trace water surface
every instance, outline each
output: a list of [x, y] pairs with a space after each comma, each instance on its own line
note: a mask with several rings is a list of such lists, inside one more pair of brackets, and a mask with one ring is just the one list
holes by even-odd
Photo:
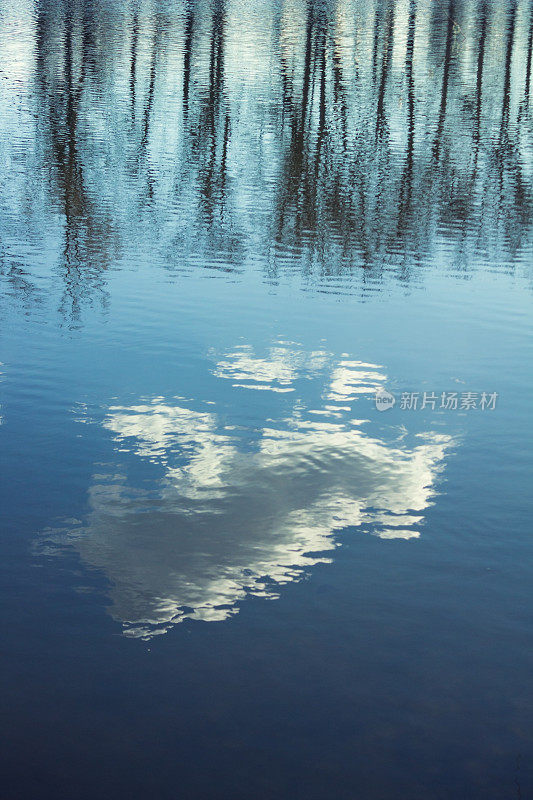
[[[531, 538], [532, 172], [531, 82], [533, 11], [527, 0], [401, 0], [149, 2], [0, 1], [0, 285], [0, 451], [2, 459], [3, 709], [2, 785], [10, 798], [351, 798], [527, 798], [533, 791], [533, 542]], [[392, 392], [396, 404], [383, 412], [376, 407], [376, 393]]]

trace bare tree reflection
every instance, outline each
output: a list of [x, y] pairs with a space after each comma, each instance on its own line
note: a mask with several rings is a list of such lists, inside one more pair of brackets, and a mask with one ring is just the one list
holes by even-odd
[[[101, 303], [106, 302], [104, 273], [112, 259], [114, 240], [111, 218], [96, 203], [86, 190], [82, 156], [83, 140], [79, 133], [79, 106], [86, 71], [92, 62], [90, 29], [95, 24], [88, 10], [84, 10], [81, 37], [74, 32], [75, 21], [72, 3], [67, 1], [62, 29], [62, 44], [51, 49], [48, 44], [59, 21], [50, 14], [41, 12], [37, 18], [36, 58], [36, 78], [41, 114], [48, 116], [47, 142], [52, 155], [51, 172], [52, 188], [63, 214], [64, 224], [63, 257], [60, 267], [62, 273], [64, 289], [60, 310], [71, 326], [79, 323], [82, 304], [98, 296]], [[54, 82], [50, 78], [60, 71], [61, 78]]]
[[445, 51], [442, 80], [440, 105], [439, 110], [438, 124], [433, 151], [436, 161], [438, 161], [440, 153], [442, 136], [443, 132], [446, 113], [452, 54], [452, 48], [455, 13], [455, 0], [449, 0], [448, 7], [446, 14], [447, 20]]
[[526, 72], [524, 94], [524, 103], [526, 107], [526, 111], [529, 107], [529, 100], [531, 84], [531, 74], [533, 50], [533, 1], [530, 3], [529, 30], [527, 47], [526, 68]]
[[[459, 66], [462, 49], [476, 47], [475, 41], [466, 39], [467, 25], [457, 17], [466, 14], [465, 4], [452, 0], [434, 7], [429, 32], [434, 63], [432, 84], [420, 70], [416, 75], [414, 54], [419, 11], [416, 0], [409, 0], [404, 67], [407, 114], [400, 120], [394, 99], [392, 66], [396, 32], [394, 4], [378, 0], [374, 16], [370, 81], [352, 71], [350, 76], [360, 90], [351, 92], [351, 106], [338, 96], [337, 86], [349, 83], [342, 73], [343, 60], [332, 53], [338, 24], [335, 11], [323, 5], [308, 7], [300, 111], [292, 101], [287, 107], [292, 110], [291, 135], [280, 173], [275, 231], [279, 248], [315, 253], [308, 264], [319, 261], [326, 272], [356, 264], [372, 268], [374, 275], [379, 275], [385, 263], [397, 262], [399, 278], [405, 279], [413, 265], [427, 256], [437, 230], [452, 240], [463, 263], [484, 238], [499, 242], [504, 260], [512, 260], [529, 235], [532, 205], [531, 188], [525, 179], [519, 144], [508, 139], [513, 56], [517, 7], [512, 1], [505, 22], [504, 86], [500, 103], [501, 127], [499, 139], [485, 137], [483, 165], [478, 164], [485, 100], [494, 108], [494, 73], [489, 84], [485, 68], [485, 54], [491, 15], [493, 42], [500, 37], [501, 17], [482, 0], [477, 9], [477, 26], [471, 29], [477, 40], [476, 70], [473, 79], [475, 98], [472, 117], [461, 116], [463, 149], [457, 151], [457, 103], [460, 98], [465, 112], [469, 107]], [[365, 116], [371, 103], [372, 87], [376, 87], [375, 144], [369, 146], [369, 130]], [[509, 176], [498, 181], [504, 188], [498, 199], [493, 194], [492, 160]], [[405, 144], [403, 160], [398, 147], [392, 147], [388, 131], [394, 129], [397, 137], [402, 127]], [[422, 103], [426, 106], [421, 133], [417, 144], [416, 107]], [[430, 159], [423, 139], [434, 124]], [[335, 64], [332, 79], [325, 80], [326, 64]], [[428, 113], [433, 95], [438, 100], [435, 117]], [[294, 86], [287, 90], [284, 77], [284, 91], [293, 97], [297, 92]], [[493, 226], [496, 218], [502, 222], [499, 236]], [[454, 101], [453, 118], [448, 120], [449, 105]], [[329, 37], [322, 34], [325, 27], [334, 32]], [[309, 98], [320, 98], [316, 109]], [[357, 58], [357, 64], [364, 64], [364, 53]]]
[[359, 0], [311, 0], [303, 7], [282, 1], [262, 23], [271, 39], [260, 58], [266, 60], [253, 78], [246, 72], [256, 68], [253, 48], [236, 49], [235, 42], [246, 36], [246, 20], [240, 20], [230, 0], [187, 0], [175, 15], [159, 0], [137, 0], [112, 18], [87, 0], [63, 0], [63, 4], [39, 6], [35, 27], [35, 90], [37, 147], [62, 224], [62, 311], [72, 324], [79, 320], [83, 304], [105, 296], [106, 270], [135, 240], [161, 264], [181, 263], [227, 270], [240, 270], [249, 253], [258, 254], [271, 279], [290, 264], [308, 278], [356, 273], [378, 284], [386, 271], [404, 281], [445, 242], [455, 265], [468, 270], [477, 257], [512, 264], [530, 238], [533, 200], [525, 153], [532, 137], [529, 104], [533, 39], [533, 11], [530, 0], [509, 0], [498, 8], [484, 0], [444, 0], [429, 6], [416, 0], [377, 0], [370, 9]]

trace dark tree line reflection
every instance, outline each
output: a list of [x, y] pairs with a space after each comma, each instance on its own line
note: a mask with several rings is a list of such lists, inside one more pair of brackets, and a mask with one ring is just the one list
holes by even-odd
[[245, 4], [222, 0], [175, 3], [134, 1], [112, 12], [85, 0], [38, 4], [31, 16], [33, 79], [26, 89], [34, 111], [34, 147], [39, 170], [31, 170], [25, 192], [34, 193], [36, 181], [46, 183], [49, 198], [38, 214], [52, 214], [62, 239], [58, 260], [64, 286], [63, 311], [76, 320], [82, 302], [105, 296], [106, 270], [119, 259], [148, 257], [172, 268], [242, 269], [252, 256], [274, 278], [281, 270], [297, 268], [310, 276], [366, 271], [376, 280], [385, 270], [406, 281], [419, 264], [440, 260], [455, 270], [515, 264], [530, 241], [532, 200], [530, 99], [533, 34], [533, 5], [527, 0], [494, 4], [484, 0], [375, 0], [374, 4], [353, 0]]
[[[64, 290], [62, 309], [71, 319], [78, 320], [81, 300], [91, 294], [88, 290], [103, 292], [105, 284], [102, 275], [112, 260], [114, 235], [112, 219], [91, 197], [87, 190], [82, 150], [83, 140], [79, 132], [80, 101], [87, 71], [91, 68], [92, 21], [86, 10], [83, 16], [79, 43], [74, 41], [74, 17], [69, 6], [64, 25], [64, 55], [60, 86], [49, 86], [47, 64], [50, 52], [46, 46], [48, 33], [45, 15], [38, 16], [37, 55], [37, 75], [43, 107], [47, 109], [46, 119], [49, 124], [50, 145], [52, 158], [49, 162], [55, 201], [64, 218], [63, 242], [63, 257], [59, 265], [63, 272]], [[80, 48], [78, 64], [75, 57], [75, 49], [78, 44]]]

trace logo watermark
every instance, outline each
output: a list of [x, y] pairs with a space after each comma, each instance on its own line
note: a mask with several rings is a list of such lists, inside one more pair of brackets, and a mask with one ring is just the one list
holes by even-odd
[[381, 388], [376, 391], [375, 400], [377, 410], [381, 411], [385, 411], [391, 408], [395, 405], [396, 401], [395, 396], [391, 393]]
[[[458, 411], [490, 411], [495, 410], [499, 395], [495, 392], [476, 392], [472, 391], [458, 392], [451, 391], [425, 392], [401, 392], [399, 402], [399, 409], [413, 411], [426, 409], [435, 410]], [[392, 408], [396, 403], [396, 396], [383, 388], [378, 388], [375, 395], [375, 403], [377, 411], [385, 411]]]

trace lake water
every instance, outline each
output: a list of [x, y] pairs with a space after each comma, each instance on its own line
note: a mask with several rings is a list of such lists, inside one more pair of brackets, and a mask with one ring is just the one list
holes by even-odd
[[532, 265], [533, 147], [531, 84], [533, 8], [528, 0], [317, 0], [63, 1], [0, 0], [0, 393], [2, 636], [2, 796], [9, 800], [153, 798], [199, 800], [447, 800], [533, 797]]

